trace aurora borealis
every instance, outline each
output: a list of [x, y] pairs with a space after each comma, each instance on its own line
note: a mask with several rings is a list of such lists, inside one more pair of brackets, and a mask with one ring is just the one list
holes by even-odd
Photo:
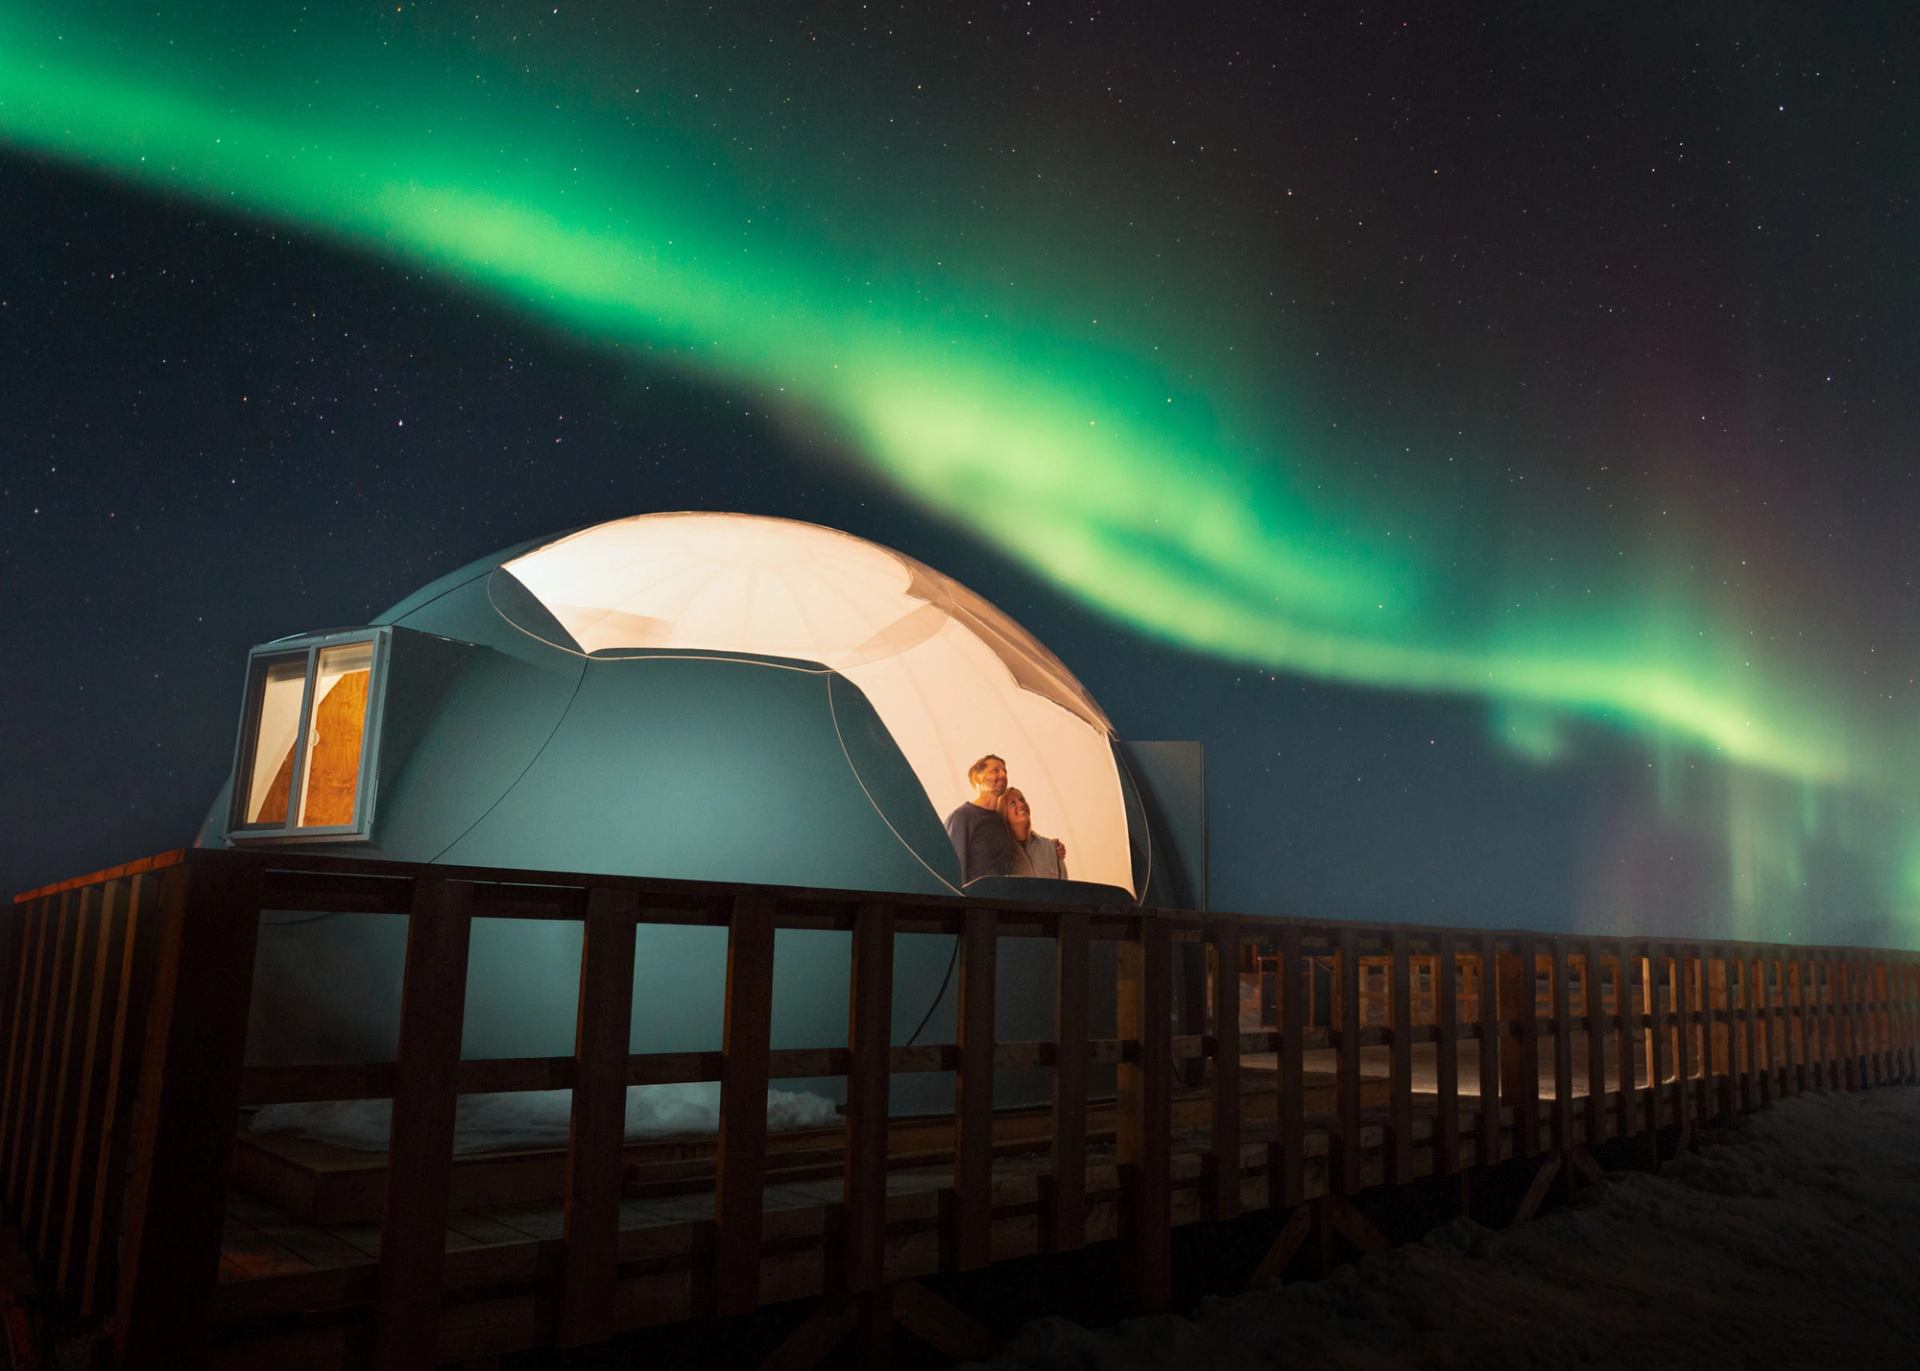
[[[14, 156], [238, 224], [270, 226], [518, 316], [626, 368], [750, 402], [791, 438], [783, 462], [849, 462], [894, 499], [960, 528], [1043, 582], [1158, 643], [1287, 680], [1475, 707], [1481, 746], [1578, 783], [1582, 747], [1641, 758], [1648, 814], [1716, 835], [1729, 919], [1771, 928], [1804, 914], [1808, 851], [1849, 852], [1885, 913], [1920, 922], [1913, 628], [1877, 621], [1913, 574], [1898, 530], [1913, 511], [1913, 465], [1886, 468], [1903, 414], [1899, 366], [1869, 353], [1914, 287], [1870, 278], [1875, 255], [1912, 238], [1914, 179], [1870, 56], [1886, 39], [1866, 21], [1797, 56], [1798, 32], [1754, 32], [1713, 11], [1612, 30], [1602, 21], [1437, 22], [1389, 7], [1311, 23], [1231, 11], [1207, 20], [932, 11], [836, 18], [787, 12], [398, 7], [334, 14], [286, 4], [145, 11], [99, 2], [47, 10], [0, 4], [0, 141]], [[1847, 128], [1868, 147], [1836, 156], [1829, 135]]]

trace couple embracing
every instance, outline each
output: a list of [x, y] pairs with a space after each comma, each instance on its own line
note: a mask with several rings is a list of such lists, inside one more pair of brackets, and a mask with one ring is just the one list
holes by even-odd
[[947, 818], [946, 827], [962, 868], [963, 885], [988, 875], [1067, 879], [1065, 844], [1033, 832], [1031, 808], [1021, 791], [1009, 788], [1005, 760], [991, 753], [972, 764], [967, 777], [975, 792], [972, 799], [956, 808]]

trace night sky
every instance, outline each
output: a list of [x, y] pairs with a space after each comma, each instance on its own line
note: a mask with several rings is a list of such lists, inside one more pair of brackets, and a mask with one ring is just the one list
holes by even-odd
[[12, 891], [187, 842], [229, 765], [247, 647], [283, 634], [359, 623], [448, 569], [528, 537], [653, 509], [733, 509], [814, 520], [892, 545], [970, 584], [1026, 624], [1077, 672], [1128, 738], [1199, 738], [1207, 745], [1215, 907], [1262, 913], [1913, 945], [1920, 932], [1920, 462], [1920, 106], [1914, 5], [1451, 6], [713, 5], [0, 4], [0, 579], [6, 612], [4, 886]]

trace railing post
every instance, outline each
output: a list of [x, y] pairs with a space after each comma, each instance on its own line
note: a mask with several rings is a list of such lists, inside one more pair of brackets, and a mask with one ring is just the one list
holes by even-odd
[[1905, 988], [1906, 1027], [1905, 1079], [1910, 1083], [1920, 1081], [1920, 958], [1908, 952], [1902, 956], [1903, 984]]
[[1693, 1119], [1698, 1115], [1698, 1102], [1693, 1081], [1694, 1067], [1698, 1061], [1693, 1019], [1695, 1000], [1693, 977], [1698, 960], [1687, 956], [1684, 947], [1672, 948], [1674, 965], [1674, 1011], [1678, 1022], [1676, 1062], [1677, 1092], [1676, 1120], [1683, 1138], [1689, 1133]]
[[612, 1334], [626, 1108], [626, 1060], [629, 1053], [638, 901], [632, 890], [597, 887], [589, 892], [580, 968], [570, 1132], [564, 1179], [564, 1249], [558, 1331], [563, 1347], [602, 1341]]
[[1713, 1072], [1713, 1085], [1707, 1094], [1720, 1118], [1733, 1120], [1740, 1097], [1740, 1058], [1735, 1054], [1740, 1042], [1740, 1020], [1734, 1016], [1734, 985], [1739, 962], [1729, 950], [1704, 961], [1711, 984], [1708, 1003], [1713, 1005], [1713, 1045], [1708, 1059], [1719, 1064]]
[[1639, 959], [1633, 955], [1633, 946], [1624, 938], [1614, 944], [1616, 959], [1616, 985], [1615, 1006], [1618, 1017], [1616, 1033], [1620, 1089], [1615, 1116], [1616, 1135], [1624, 1140], [1636, 1133], [1639, 1119], [1637, 1074], [1642, 1036], [1639, 1018], [1642, 1011], [1641, 995], [1636, 992], [1636, 972], [1639, 968]]
[[1821, 1027], [1822, 1086], [1830, 1091], [1844, 1089], [1842, 1030], [1843, 1024], [1839, 982], [1839, 964], [1832, 952], [1824, 949], [1818, 954], [1819, 992]]
[[1516, 1018], [1519, 1026], [1517, 1039], [1502, 1043], [1500, 1097], [1503, 1103], [1511, 1103], [1515, 1116], [1515, 1156], [1530, 1157], [1539, 1151], [1539, 1031], [1537, 1007], [1537, 955], [1532, 937], [1516, 936], [1513, 950], [1499, 956], [1499, 1012], [1503, 1031]]
[[7, 1047], [5, 1097], [0, 1103], [0, 1183], [9, 1217], [16, 1208], [17, 1194], [13, 1182], [24, 1136], [25, 1098], [27, 1094], [47, 943], [53, 919], [53, 897], [42, 896], [27, 907], [20, 929]]
[[124, 1207], [114, 1335], [116, 1365], [126, 1367], [185, 1365], [197, 1361], [218, 1269], [227, 1177], [234, 1141], [259, 919], [260, 869], [249, 863], [191, 861], [168, 869], [161, 878], [158, 946], [144, 1038], [131, 1154], [133, 1167]]
[[1436, 939], [1435, 1014], [1438, 1039], [1436, 1051], [1436, 1082], [1437, 1100], [1433, 1139], [1434, 1174], [1445, 1175], [1460, 1171], [1458, 1072], [1458, 959], [1456, 935], [1450, 931], [1441, 931]]
[[[712, 1259], [712, 1287], [715, 1312], [723, 1316], [748, 1312], [758, 1307], [763, 1221], [767, 1108], [775, 934], [772, 901], [744, 895], [733, 900], [729, 924], [723, 1038], [723, 1056], [715, 1172], [715, 1223]], [[850, 1126], [854, 1117], [856, 1082], [850, 1076], [847, 1107]]]
[[1572, 1129], [1573, 1057], [1573, 1032], [1571, 1000], [1571, 961], [1566, 939], [1556, 937], [1549, 940], [1548, 951], [1552, 989], [1552, 1005], [1554, 1022], [1553, 1067], [1555, 1087], [1551, 1118], [1551, 1127], [1554, 1150], [1565, 1151], [1574, 1145]]
[[1301, 929], [1295, 924], [1286, 924], [1281, 931], [1275, 982], [1279, 993], [1281, 1040], [1278, 1046], [1278, 1114], [1277, 1137], [1280, 1203], [1290, 1209], [1304, 1203], [1304, 1039], [1306, 1022], [1307, 978], [1312, 972], [1303, 954]]
[[1477, 1132], [1477, 1162], [1480, 1167], [1494, 1166], [1501, 1160], [1502, 1144], [1501, 1104], [1504, 1094], [1502, 1079], [1505, 1027], [1499, 1008], [1500, 960], [1493, 934], [1482, 932], [1478, 937], [1479, 976], [1477, 1009], [1479, 1110]]
[[1411, 988], [1411, 965], [1406, 931], [1395, 929], [1389, 936], [1389, 993], [1391, 1024], [1389, 1103], [1390, 1147], [1390, 1178], [1393, 1184], [1410, 1184], [1414, 1178], [1414, 1156], [1412, 1091], [1414, 1029]]
[[[1667, 1083], [1673, 1048], [1671, 1013], [1675, 983], [1669, 949], [1662, 944], [1649, 943], [1647, 947], [1647, 998], [1649, 1015], [1650, 1085], [1647, 1109], [1647, 1128], [1653, 1161], [1658, 1161], [1659, 1134], [1670, 1119], [1677, 1124], [1681, 1116], [1673, 1102]], [[1661, 991], [1666, 990], [1664, 1002]]]
[[31, 1021], [7, 1176], [7, 1206], [24, 1228], [31, 1208], [33, 1170], [46, 1111], [46, 1093], [52, 1069], [51, 1056], [73, 918], [74, 891], [67, 891], [55, 896], [42, 937], [43, 955], [38, 959], [37, 978], [30, 1008]]
[[1833, 999], [1840, 1059], [1839, 1077], [1845, 1090], [1852, 1092], [1861, 1088], [1857, 1066], [1856, 1043], [1855, 996], [1851, 961], [1844, 954], [1832, 960], [1831, 967], [1834, 973]]
[[1883, 1084], [1890, 1083], [1897, 1078], [1894, 1066], [1894, 1014], [1890, 994], [1889, 962], [1890, 954], [1882, 952], [1874, 954], [1873, 969], [1873, 983], [1875, 996], [1876, 1052], [1876, 1082]]
[[74, 1265], [78, 1272], [76, 1311], [81, 1318], [92, 1318], [116, 1296], [116, 1266], [132, 1144], [129, 1120], [134, 1112], [142, 1039], [147, 1027], [158, 968], [160, 877], [144, 873], [131, 876], [114, 1014], [109, 1036], [96, 1160], [84, 1235], [76, 1227]]
[[1214, 1068], [1211, 1119], [1211, 1216], [1216, 1220], [1230, 1219], [1241, 1212], [1241, 1052], [1239, 1010], [1239, 922], [1234, 916], [1224, 915], [1211, 918], [1206, 926], [1213, 970]]
[[63, 1161], [64, 1183], [54, 1211], [57, 1239], [49, 1233], [49, 1250], [54, 1254], [55, 1288], [62, 1302], [71, 1306], [81, 1281], [84, 1252], [83, 1215], [96, 1182], [110, 1054], [107, 1035], [112, 1031], [114, 1009], [122, 992], [119, 978], [129, 934], [131, 881], [121, 877], [105, 883], [97, 915], [99, 923], [79, 1059], [75, 1071], [75, 1092], [69, 1150]]
[[1335, 932], [1338, 961], [1338, 1025], [1336, 1034], [1335, 1135], [1329, 1152], [1328, 1193], [1351, 1194], [1361, 1189], [1361, 1108], [1360, 980], [1357, 931], [1344, 925]]
[[1123, 1210], [1123, 1232], [1136, 1302], [1149, 1313], [1164, 1310], [1171, 1300], [1171, 942], [1168, 924], [1149, 911], [1136, 915], [1133, 936], [1120, 942], [1117, 959], [1119, 1035], [1136, 1046], [1131, 1060], [1123, 1059], [1118, 1070], [1117, 1159], [1128, 1198]]
[[456, 1077], [464, 1017], [471, 928], [473, 885], [432, 875], [416, 876], [408, 928], [375, 1308], [375, 1365], [388, 1371], [435, 1365], [458, 1100]]
[[[844, 1240], [842, 1266], [846, 1289], [855, 1293], [874, 1291], [885, 1285], [887, 1134], [890, 1105], [890, 1048], [894, 913], [891, 904], [869, 903], [857, 909], [853, 936], [849, 1015], [849, 1056], [846, 1139], [843, 1179]], [[959, 1197], [962, 1203], [991, 1204], [991, 1195]]]
[[[1605, 1103], [1608, 1097], [1605, 1052], [1610, 1023], [1604, 1012], [1605, 1000], [1601, 984], [1601, 943], [1590, 937], [1585, 941], [1583, 985], [1585, 1031], [1587, 1035], [1587, 1095], [1583, 1119], [1586, 1141], [1590, 1146], [1599, 1144], [1604, 1138]], [[1619, 1010], [1625, 998], [1620, 984], [1625, 969], [1622, 963], [1615, 972], [1615, 1006]], [[1631, 1069], [1624, 1057], [1621, 1064], [1623, 1076]]]
[[94, 884], [75, 893], [74, 926], [61, 1016], [55, 1045], [51, 1103], [44, 1131], [44, 1144], [37, 1171], [38, 1200], [27, 1216], [38, 1254], [47, 1262], [57, 1261], [59, 1241], [57, 1229], [49, 1233], [50, 1225], [59, 1221], [64, 1205], [56, 1205], [56, 1195], [64, 1201], [74, 1139], [73, 1128], [80, 1092], [73, 1078], [82, 1073], [83, 1058], [76, 1056], [76, 1039], [85, 1034], [96, 979], [92, 973], [101, 953], [100, 941], [105, 921], [103, 910], [104, 884]]
[[951, 1266], [959, 1271], [988, 1266], [992, 1258], [994, 1054], [997, 944], [995, 911], [988, 908], [969, 908], [964, 912], [959, 952], [957, 1038], [959, 1062], [956, 1076], [955, 1141], [952, 1199]]
[[1068, 910], [1059, 915], [1055, 938], [1054, 1066], [1052, 1080], [1053, 1127], [1051, 1151], [1050, 1199], [1047, 1212], [1050, 1251], [1078, 1250], [1085, 1243], [1087, 1055], [1089, 1000], [1089, 916], [1083, 911]]

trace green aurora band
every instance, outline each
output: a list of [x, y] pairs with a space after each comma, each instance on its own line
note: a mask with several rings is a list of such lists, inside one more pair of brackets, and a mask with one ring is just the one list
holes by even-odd
[[1441, 550], [1368, 536], [1370, 512], [1326, 505], [1306, 471], [1315, 455], [1230, 383], [1201, 344], [1160, 350], [1169, 339], [1088, 326], [1085, 307], [1009, 313], [1005, 298], [971, 299], [959, 273], [918, 268], [818, 209], [744, 191], [688, 132], [651, 124], [570, 83], [578, 72], [530, 73], [503, 54], [360, 18], [307, 18], [301, 43], [278, 43], [253, 7], [151, 33], [111, 10], [64, 11], [61, 23], [0, 6], [0, 139], [16, 148], [223, 209], [281, 222], [463, 282], [576, 335], [644, 349], [650, 361], [754, 392], [833, 427], [876, 473], [1097, 608], [1159, 638], [1207, 653], [1335, 682], [1484, 698], [1526, 752], [1550, 756], [1559, 719], [1581, 715], [1702, 748], [1793, 783], [1871, 782], [1871, 749], [1848, 740], [1831, 696], [1783, 682], [1698, 609], [1585, 599], [1514, 623], [1452, 595]]

